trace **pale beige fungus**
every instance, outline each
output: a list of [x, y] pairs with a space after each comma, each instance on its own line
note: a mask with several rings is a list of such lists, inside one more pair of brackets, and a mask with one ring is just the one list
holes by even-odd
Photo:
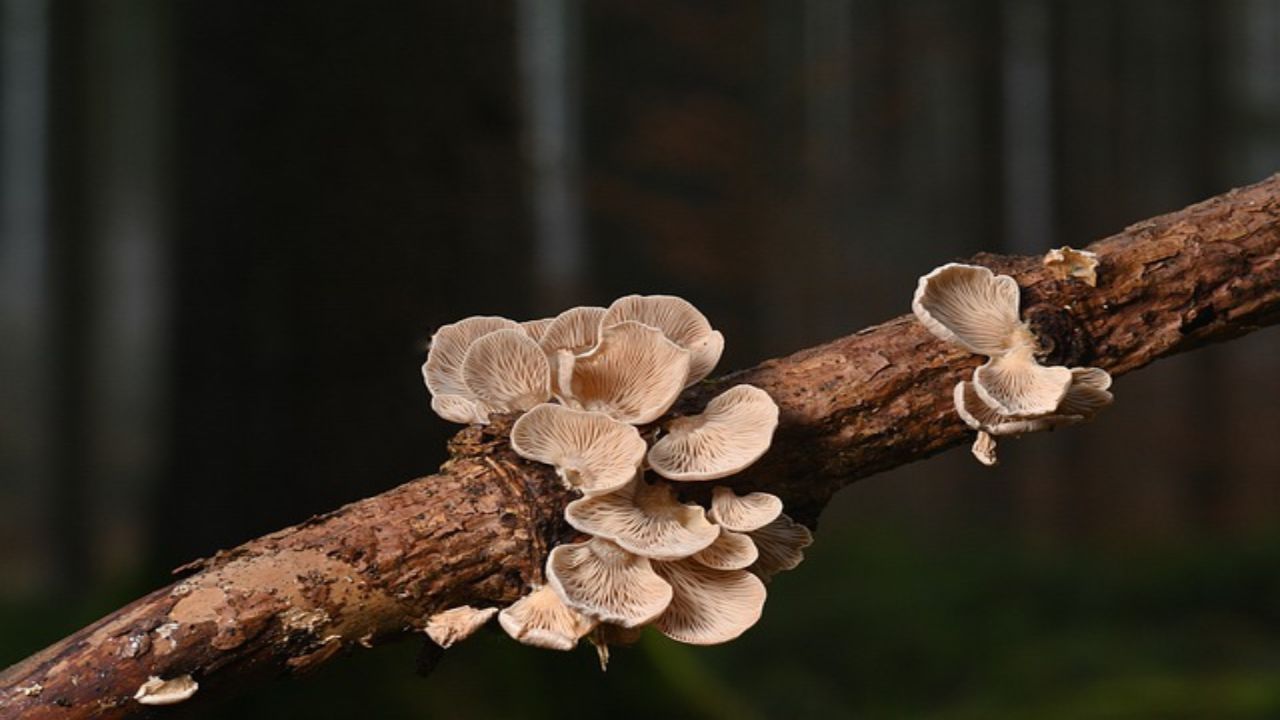
[[781, 499], [774, 495], [762, 492], [754, 492], [741, 496], [737, 495], [730, 487], [719, 486], [713, 489], [711, 505], [708, 516], [712, 521], [729, 530], [740, 532], [748, 532], [761, 528], [774, 520], [781, 514], [783, 507]]
[[566, 605], [596, 620], [631, 628], [649, 624], [665, 610], [671, 601], [672, 587], [655, 573], [649, 559], [629, 553], [610, 541], [599, 538], [593, 538], [585, 542], [561, 545], [553, 549], [548, 557], [546, 569], [549, 584]]
[[512, 426], [511, 447], [522, 457], [554, 466], [566, 485], [590, 495], [612, 492], [624, 486], [635, 477], [643, 460], [646, 444], [635, 428], [601, 413], [577, 410], [553, 404], [541, 404], [520, 417]]
[[671, 407], [683, 388], [689, 365], [689, 352], [669, 340], [657, 329], [635, 322], [624, 322], [604, 329], [596, 346], [586, 353], [575, 357], [571, 375], [557, 383], [561, 401], [570, 406], [603, 412], [620, 421], [632, 424], [644, 424], [657, 419]]
[[636, 321], [659, 330], [670, 340], [691, 353], [691, 359], [685, 385], [692, 384], [708, 376], [718, 362], [724, 347], [724, 336], [712, 328], [706, 317], [691, 304], [680, 297], [664, 295], [631, 295], [619, 299], [610, 305], [601, 323], [604, 328], [625, 321]]
[[667, 424], [667, 433], [654, 444], [647, 456], [648, 463], [655, 472], [669, 479], [683, 481], [702, 481], [722, 478], [736, 473], [755, 462], [768, 448], [778, 421], [778, 406], [767, 393], [751, 385], [738, 385], [724, 392], [709, 402], [703, 413], [674, 420]]
[[669, 484], [638, 481], [614, 493], [575, 500], [565, 509], [565, 518], [571, 526], [585, 533], [612, 541], [629, 552], [652, 559], [673, 560], [690, 556], [710, 546], [719, 536], [719, 528], [708, 521], [702, 506], [681, 504]]
[[680, 642], [698, 645], [718, 644], [735, 639], [759, 620], [766, 597], [766, 588], [757, 576], [742, 570], [717, 570], [689, 560], [666, 563], [655, 563], [655, 571], [670, 584], [673, 590], [670, 606], [655, 622], [655, 628], [665, 635]]
[[580, 638], [591, 632], [596, 626], [596, 622], [568, 607], [550, 587], [540, 586], [498, 614], [499, 624], [508, 635], [523, 644], [550, 649], [566, 651], [574, 648]]
[[494, 331], [476, 340], [467, 351], [463, 364], [463, 376], [465, 385], [474, 396], [492, 410], [504, 412], [524, 411], [550, 399], [550, 368], [546, 357], [537, 344], [522, 330], [517, 328]]

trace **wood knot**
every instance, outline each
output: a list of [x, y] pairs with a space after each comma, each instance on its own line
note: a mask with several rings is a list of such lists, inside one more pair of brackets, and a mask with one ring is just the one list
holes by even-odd
[[1046, 304], [1036, 304], [1026, 310], [1024, 317], [1037, 341], [1036, 359], [1043, 364], [1072, 367], [1087, 364], [1093, 353], [1092, 339], [1067, 308]]

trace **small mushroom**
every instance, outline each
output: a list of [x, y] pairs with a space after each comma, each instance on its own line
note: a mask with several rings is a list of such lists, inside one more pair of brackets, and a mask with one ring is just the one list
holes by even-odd
[[767, 594], [762, 580], [745, 570], [717, 570], [689, 560], [655, 564], [655, 570], [673, 589], [671, 604], [655, 623], [655, 627], [664, 635], [680, 642], [698, 645], [708, 645], [726, 642], [739, 636], [759, 620]]
[[180, 703], [190, 698], [197, 692], [199, 685], [190, 674], [186, 674], [166, 680], [157, 676], [151, 676], [141, 684], [135, 693], [134, 698], [139, 704], [155, 706], [171, 705]]
[[974, 389], [987, 404], [1003, 414], [1024, 417], [1048, 414], [1056, 412], [1072, 382], [1072, 373], [1068, 368], [1061, 366], [1044, 367], [1037, 363], [1029, 346], [1019, 346], [1005, 354], [994, 358], [975, 369], [973, 376]]
[[427, 635], [439, 646], [446, 649], [472, 635], [498, 612], [498, 608], [475, 608], [464, 604], [432, 615], [428, 620], [424, 629]]
[[713, 330], [705, 316], [686, 300], [675, 296], [659, 295], [646, 296], [632, 295], [618, 299], [610, 305], [601, 322], [602, 328], [626, 321], [636, 321], [658, 329], [669, 339], [678, 345], [690, 351], [691, 358], [686, 385], [691, 385], [706, 377], [714, 368], [723, 352], [724, 338], [720, 332]]
[[693, 560], [710, 568], [722, 570], [739, 570], [748, 568], [758, 560], [759, 554], [757, 547], [748, 535], [721, 527], [719, 537], [708, 547], [692, 556]]
[[599, 340], [601, 321], [607, 311], [603, 307], [582, 306], [569, 309], [554, 318], [539, 340], [541, 347], [546, 354], [552, 355], [561, 350], [574, 354], [583, 353], [595, 346]]
[[978, 461], [987, 466], [995, 466], [998, 462], [998, 458], [996, 453], [997, 443], [993, 436], [985, 431], [979, 430], [970, 451]]
[[1096, 269], [1099, 263], [1097, 255], [1091, 251], [1074, 249], [1067, 246], [1048, 251], [1043, 259], [1043, 263], [1058, 279], [1063, 280], [1070, 278], [1078, 279], [1091, 287], [1096, 287], [1097, 281]]
[[718, 486], [713, 489], [711, 508], [708, 513], [709, 519], [728, 530], [740, 532], [749, 532], [763, 527], [778, 518], [784, 508], [781, 499], [774, 495], [762, 492], [754, 492], [739, 497], [730, 487]]
[[620, 489], [634, 478], [643, 460], [646, 445], [636, 428], [597, 412], [577, 410], [553, 404], [541, 404], [525, 413], [512, 426], [510, 441], [515, 452], [525, 458], [554, 466], [567, 487], [577, 489], [588, 495], [602, 494]]
[[546, 571], [549, 585], [568, 606], [596, 620], [632, 628], [650, 623], [666, 609], [672, 598], [672, 587], [655, 573], [649, 559], [630, 553], [608, 540], [593, 538], [585, 542], [560, 545], [554, 548], [548, 556]]
[[549, 362], [539, 346], [521, 328], [494, 331], [476, 340], [467, 351], [463, 365], [464, 382], [471, 394], [493, 411], [511, 412], [527, 410], [551, 397]]
[[597, 623], [565, 605], [559, 597], [550, 587], [540, 586], [498, 614], [499, 624], [509, 636], [523, 644], [550, 649], [567, 651], [575, 647], [579, 639], [592, 631]]
[[678, 418], [667, 424], [668, 434], [657, 441], [648, 453], [647, 460], [655, 472], [669, 479], [681, 481], [700, 481], [722, 478], [736, 473], [755, 462], [768, 448], [778, 421], [778, 406], [765, 391], [750, 385], [738, 385], [726, 391], [710, 401], [702, 414]]
[[990, 356], [1002, 355], [1020, 342], [1025, 329], [1019, 318], [1019, 287], [1013, 278], [1003, 275], [997, 276], [988, 268], [949, 262], [920, 278], [912, 303], [913, 311], [924, 326], [940, 339], [957, 344], [974, 353]]
[[475, 423], [486, 424], [490, 410], [467, 386], [463, 374], [463, 365], [468, 350], [475, 341], [492, 332], [519, 327], [514, 321], [494, 316], [475, 316], [442, 327], [433, 335], [426, 360], [422, 367], [423, 380], [432, 396], [432, 409], [444, 419], [465, 424]]
[[575, 529], [613, 542], [629, 552], [652, 559], [673, 560], [690, 556], [710, 546], [719, 537], [720, 529], [706, 519], [704, 509], [697, 505], [685, 505], [678, 501], [671, 486], [665, 483], [650, 484], [639, 478], [634, 483], [616, 492], [574, 500], [565, 508], [565, 519]]
[[623, 322], [604, 329], [596, 346], [584, 354], [576, 356], [568, 377], [562, 373], [557, 389], [563, 402], [571, 406], [603, 412], [623, 422], [637, 425], [652, 422], [669, 409], [683, 388], [689, 365], [689, 352], [669, 340], [658, 330], [636, 322]]
[[779, 572], [794, 569], [804, 560], [803, 549], [812, 544], [813, 540], [812, 534], [807, 527], [796, 522], [783, 513], [771, 523], [757, 530], [747, 533], [756, 545], [759, 553], [759, 558], [751, 570], [766, 581]]

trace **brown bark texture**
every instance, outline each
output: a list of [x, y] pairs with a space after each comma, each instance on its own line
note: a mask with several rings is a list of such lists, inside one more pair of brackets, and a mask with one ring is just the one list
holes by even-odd
[[[462, 430], [450, 444], [451, 458], [437, 473], [186, 566], [188, 574], [0, 673], [0, 717], [51, 719], [131, 717], [170, 709], [140, 704], [134, 694], [149, 678], [195, 678], [200, 687], [175, 708], [197, 704], [256, 677], [305, 672], [345, 653], [420, 631], [429, 615], [459, 605], [506, 606], [540, 580], [547, 549], [573, 536], [560, 517], [569, 498], [549, 467], [523, 461], [508, 448], [505, 421]], [[1279, 175], [1170, 214], [1142, 222], [1089, 246], [1100, 258], [1097, 287], [1053, 277], [1038, 257], [978, 256], [971, 261], [1014, 276], [1023, 288], [1023, 311], [1051, 363], [1100, 366], [1119, 376], [1174, 353], [1241, 335], [1280, 320], [1280, 179]], [[735, 383], [749, 383], [765, 389], [781, 407], [780, 425], [770, 452], [735, 484], [781, 495], [790, 513], [811, 526], [832, 493], [857, 479], [925, 457], [973, 438], [952, 408], [952, 389], [981, 359], [936, 339], [907, 315], [849, 336], [695, 386], [678, 403], [675, 413], [695, 412], [714, 394]], [[902, 288], [904, 306], [914, 288]]]

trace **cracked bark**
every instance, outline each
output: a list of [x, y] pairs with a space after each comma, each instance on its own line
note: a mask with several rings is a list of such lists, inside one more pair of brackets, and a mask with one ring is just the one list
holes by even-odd
[[[449, 445], [451, 458], [437, 473], [189, 565], [186, 578], [148, 595], [0, 673], [0, 716], [48, 719], [131, 717], [149, 709], [132, 698], [147, 678], [194, 677], [201, 685], [188, 703], [196, 703], [260, 676], [304, 672], [353, 649], [419, 632], [431, 614], [457, 605], [503, 606], [517, 599], [540, 575], [546, 551], [572, 534], [560, 517], [568, 496], [549, 467], [523, 461], [506, 446], [506, 422], [462, 430]], [[1097, 365], [1121, 376], [1162, 357], [1244, 334], [1280, 320], [1280, 175], [1128, 228], [1089, 247], [1100, 256], [1098, 288], [1053, 278], [1036, 257], [980, 255], [972, 261], [1015, 276], [1023, 288], [1023, 309], [1051, 363]], [[764, 489], [782, 496], [791, 515], [811, 525], [833, 492], [857, 479], [937, 453], [973, 437], [952, 411], [951, 390], [981, 359], [936, 340], [908, 315], [840, 339], [698, 385], [685, 394], [675, 412], [696, 412], [714, 394], [735, 383], [751, 383], [769, 392], [781, 407], [780, 425], [771, 451], [734, 485]], [[913, 288], [902, 288], [904, 307]]]

